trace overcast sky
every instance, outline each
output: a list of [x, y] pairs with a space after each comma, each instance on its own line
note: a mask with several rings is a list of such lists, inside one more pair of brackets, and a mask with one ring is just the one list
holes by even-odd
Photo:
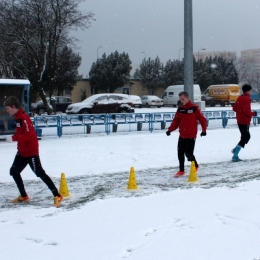
[[[82, 63], [79, 69], [80, 74], [87, 78], [92, 63], [96, 61], [97, 57], [97, 50], [99, 46], [103, 46], [98, 51], [99, 58], [104, 52], [107, 55], [115, 51], [128, 53], [134, 67], [140, 64], [145, 55], [154, 59], [157, 55], [163, 63], [170, 59], [177, 59], [183, 56], [183, 50], [179, 50], [184, 47], [184, 0], [86, 0], [79, 6], [86, 11], [92, 11], [95, 15], [96, 21], [93, 21], [90, 28], [84, 31], [72, 32], [80, 41], [78, 44], [82, 58]], [[193, 51], [196, 52], [203, 48], [207, 51], [236, 51], [240, 57], [240, 50], [260, 48], [260, 0], [193, 0]]]

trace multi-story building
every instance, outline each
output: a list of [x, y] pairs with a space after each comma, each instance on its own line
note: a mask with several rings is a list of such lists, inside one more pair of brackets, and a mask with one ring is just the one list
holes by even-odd
[[237, 58], [237, 54], [236, 52], [220, 51], [208, 52], [204, 52], [202, 49], [201, 51], [195, 52], [193, 54], [196, 60], [201, 59], [202, 59], [204, 62], [206, 58], [211, 56], [213, 58], [217, 56], [223, 57], [224, 59], [228, 60], [233, 59], [231, 60], [236, 60]]
[[[242, 50], [241, 53], [241, 62], [245, 64], [246, 63], [250, 69], [252, 74], [256, 75], [258, 79], [260, 75], [260, 49], [249, 49], [247, 50]], [[252, 75], [251, 76], [252, 78]]]
[[256, 63], [260, 63], [260, 49], [250, 49], [248, 50], [242, 50], [241, 53], [241, 59], [244, 61], [252, 62]]

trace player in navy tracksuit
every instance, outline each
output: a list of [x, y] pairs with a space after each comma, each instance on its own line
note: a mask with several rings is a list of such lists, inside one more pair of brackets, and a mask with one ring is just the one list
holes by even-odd
[[207, 123], [206, 119], [201, 112], [200, 108], [189, 100], [189, 97], [187, 92], [184, 91], [179, 93], [179, 98], [182, 104], [178, 109], [172, 122], [166, 133], [169, 136], [171, 132], [179, 128], [179, 132], [180, 134], [178, 142], [178, 151], [179, 167], [179, 171], [175, 175], [176, 178], [185, 174], [184, 168], [185, 154], [188, 160], [189, 161], [194, 161], [195, 163], [196, 170], [198, 170], [199, 166], [193, 153], [194, 152], [195, 144], [198, 128], [198, 120], [202, 127], [202, 131], [201, 136], [206, 136]]

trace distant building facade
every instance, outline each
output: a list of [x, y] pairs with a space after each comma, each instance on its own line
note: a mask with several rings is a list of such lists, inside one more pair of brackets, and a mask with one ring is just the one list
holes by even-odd
[[260, 49], [250, 49], [246, 50], [242, 50], [241, 53], [241, 59], [245, 61], [252, 61], [260, 63]]
[[[65, 91], [63, 96], [67, 96], [71, 98], [74, 103], [77, 102], [81, 102], [83, 98], [82, 93], [84, 92], [86, 97], [88, 97], [97, 93], [94, 93], [94, 89], [92, 88], [88, 79], [83, 79], [79, 81], [78, 81], [74, 87], [72, 91]], [[114, 92], [115, 93], [125, 94], [141, 96], [144, 95], [148, 95], [149, 93], [148, 89], [142, 84], [140, 80], [136, 79], [132, 79], [127, 83], [126, 83], [121, 87], [117, 88]], [[156, 96], [161, 97], [163, 94], [165, 90], [164, 88], [159, 88], [155, 93]]]
[[260, 75], [260, 49], [249, 49], [247, 50], [242, 50], [241, 53], [241, 61], [244, 63], [248, 63], [246, 64], [251, 65], [251, 73]]
[[219, 56], [227, 60], [236, 60], [237, 58], [237, 53], [235, 52], [224, 51], [208, 52], [200, 51], [198, 52], [194, 52], [193, 54], [196, 60], [201, 59], [202, 59], [204, 62], [207, 57], [209, 58], [210, 57], [215, 58], [213, 57]]

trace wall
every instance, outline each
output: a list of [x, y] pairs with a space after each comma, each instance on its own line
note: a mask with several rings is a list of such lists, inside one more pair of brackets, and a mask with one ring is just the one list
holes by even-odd
[[83, 80], [77, 82], [72, 91], [70, 96], [72, 100], [74, 103], [83, 101], [82, 100], [81, 97], [82, 93], [81, 90], [84, 91], [86, 91], [86, 95], [87, 97], [91, 96], [91, 88], [88, 80], [87, 79], [83, 79]]
[[[140, 96], [149, 94], [148, 89], [144, 86], [142, 84], [140, 80], [131, 80], [131, 85], [130, 87], [130, 83], [126, 83], [125, 85], [120, 88], [116, 89], [114, 93], [121, 93], [119, 94], [125, 93], [127, 94]], [[74, 103], [83, 101], [81, 99], [81, 89], [82, 91], [86, 90], [87, 97], [91, 96], [91, 87], [89, 82], [87, 78], [77, 82], [72, 91], [70, 96], [71, 98]], [[164, 88], [160, 88], [156, 91], [155, 95], [159, 97], [161, 97], [163, 94], [165, 90]]]

